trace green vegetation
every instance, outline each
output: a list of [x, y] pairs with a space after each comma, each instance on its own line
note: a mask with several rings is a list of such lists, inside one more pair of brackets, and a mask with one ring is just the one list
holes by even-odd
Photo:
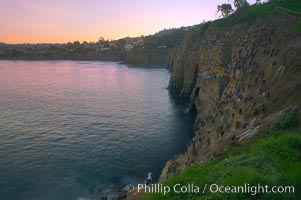
[[250, 20], [255, 20], [259, 18], [273, 14], [273, 12], [274, 12], [272, 3], [266, 3], [264, 4], [256, 4], [247, 8], [245, 11], [244, 15], [242, 16], [241, 20], [245, 21]]
[[260, 18], [270, 15], [274, 13], [274, 10], [273, 3], [267, 3], [263, 4], [257, 4], [250, 6], [246, 6], [237, 11], [229, 17], [220, 19], [213, 22], [215, 24], [223, 26], [227, 26], [231, 25], [236, 24], [247, 21], [254, 21]]
[[299, 12], [301, 12], [301, 1], [299, 0], [283, 0], [278, 2], [277, 1], [277, 5], [278, 5], [285, 8]]
[[[225, 7], [223, 10], [220, 4], [218, 7], [218, 12], [221, 12], [221, 13], [224, 18], [214, 21], [213, 23], [224, 26], [236, 24], [247, 21], [253, 21], [258, 19], [272, 14], [275, 12], [274, 7], [274, 2], [272, 1], [267, 3], [259, 4], [255, 4], [251, 6], [247, 6], [247, 2], [243, 1], [237, 1], [236, 3], [238, 6], [236, 11], [231, 15], [227, 12], [225, 11], [228, 11]], [[296, 11], [301, 12], [301, 1], [299, 0], [282, 0], [280, 1], [276, 1], [279, 6]], [[300, 32], [301, 30], [301, 24], [299, 23], [294, 25], [293, 29], [298, 32]], [[226, 12], [226, 15], [222, 13]]]
[[293, 98], [294, 103], [295, 102], [301, 102], [301, 93], [297, 95]]
[[[205, 164], [201, 166], [195, 166], [187, 169], [178, 176], [170, 179], [164, 184], [172, 188], [176, 184], [186, 185], [193, 184], [201, 187], [201, 193], [205, 184], [209, 184], [205, 194], [195, 194], [191, 193], [181, 194], [177, 194], [173, 192], [169, 193], [165, 196], [162, 194], [147, 194], [144, 199], [150, 200], [157, 199], [234, 199], [300, 199], [301, 193], [301, 136], [288, 132], [294, 128], [297, 124], [297, 117], [296, 113], [288, 113], [283, 116], [281, 121], [269, 132], [265, 134], [253, 144], [238, 148], [218, 159], [213, 162]], [[261, 193], [253, 196], [250, 194], [230, 194], [210, 193], [209, 186], [214, 183], [222, 186], [243, 186], [248, 183], [251, 186], [256, 186], [259, 184], [262, 186], [294, 186], [294, 193], [281, 193], [273, 194]]]
[[296, 33], [301, 33], [301, 23], [292, 23], [290, 28], [291, 30], [292, 31]]
[[234, 5], [236, 9], [240, 9], [244, 7], [249, 5], [247, 1], [248, 0], [234, 0]]
[[282, 120], [277, 123], [276, 124], [274, 128], [274, 131], [284, 131], [289, 130], [289, 131], [291, 130], [298, 125], [298, 122], [297, 113], [295, 112], [291, 113], [286, 113], [283, 115]]
[[232, 5], [230, 4], [221, 4], [220, 6], [219, 4], [217, 9], [219, 13], [221, 13], [222, 18], [223, 17], [227, 17], [233, 12]]
[[143, 38], [144, 42], [144, 48], [147, 49], [158, 49], [158, 46], [166, 46], [167, 49], [170, 49], [174, 47], [178, 44], [180, 43], [186, 32], [186, 28], [182, 27], [183, 28], [173, 29], [169, 29], [163, 30], [153, 35], [147, 36]]

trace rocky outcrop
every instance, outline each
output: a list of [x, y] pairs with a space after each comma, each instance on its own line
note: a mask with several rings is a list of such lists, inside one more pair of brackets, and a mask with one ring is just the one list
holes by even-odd
[[164, 181], [171, 176], [178, 174], [184, 169], [192, 165], [210, 161], [226, 152], [235, 146], [245, 142], [249, 142], [252, 138], [260, 133], [267, 125], [262, 123], [270, 119], [279, 119], [274, 117], [282, 110], [294, 104], [294, 97], [301, 94], [301, 34], [291, 31], [288, 19], [274, 15], [259, 19], [228, 25], [217, 22], [208, 23], [188, 32], [178, 47], [173, 50], [169, 60], [171, 75], [169, 89], [182, 95], [190, 95], [191, 101], [191, 108], [197, 112], [195, 123], [195, 134], [185, 153], [177, 156], [168, 162], [163, 170], [160, 181]]

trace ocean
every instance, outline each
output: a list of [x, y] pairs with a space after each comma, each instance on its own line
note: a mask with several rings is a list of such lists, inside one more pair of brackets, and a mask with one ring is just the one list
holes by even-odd
[[108, 188], [122, 187], [128, 184], [142, 184], [148, 172], [152, 172], [154, 181], [157, 181], [166, 162], [174, 155], [185, 151], [186, 146], [192, 137], [194, 116], [186, 112], [187, 101], [168, 93], [167, 89], [169, 77], [169, 73], [166, 69], [146, 68], [134, 68], [112, 62], [60, 61], [0, 61], [0, 199], [17, 200], [21, 199], [32, 200], [77, 200], [81, 198], [95, 199], [99, 191]]

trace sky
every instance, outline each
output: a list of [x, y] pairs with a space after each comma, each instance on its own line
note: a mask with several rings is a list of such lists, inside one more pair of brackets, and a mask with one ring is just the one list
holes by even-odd
[[230, 2], [229, 0], [0, 0], [0, 42], [11, 43], [63, 43], [77, 41], [87, 41], [89, 42], [96, 41], [101, 37], [108, 39], [117, 39], [129, 36], [130, 37], [153, 34], [165, 28], [172, 28], [193, 25], [218, 18], [216, 10], [218, 4]]

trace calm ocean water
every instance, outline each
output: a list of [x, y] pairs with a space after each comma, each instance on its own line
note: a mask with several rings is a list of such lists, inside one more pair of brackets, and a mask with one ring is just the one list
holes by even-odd
[[152, 172], [154, 180], [158, 179], [165, 162], [177, 153], [183, 152], [192, 136], [193, 122], [193, 116], [185, 113], [186, 103], [171, 96], [166, 89], [170, 73], [163, 69], [153, 69], [131, 68], [115, 63], [101, 62], [45, 61], [0, 61], [0, 199], [15, 200], [77, 200], [81, 197], [93, 199], [99, 189], [115, 187], [124, 184], [135, 184], [143, 182], [148, 172]]

